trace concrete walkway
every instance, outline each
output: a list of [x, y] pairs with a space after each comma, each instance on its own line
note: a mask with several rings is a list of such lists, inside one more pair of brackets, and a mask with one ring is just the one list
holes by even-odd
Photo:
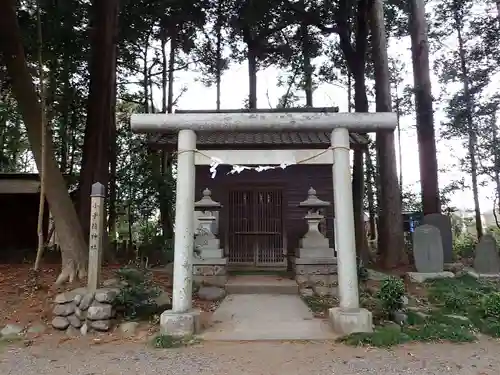
[[212, 326], [202, 333], [201, 337], [205, 340], [222, 341], [247, 341], [270, 340], [328, 340], [336, 338], [329, 324], [326, 320], [314, 318], [312, 313], [298, 295], [258, 294], [237, 294], [235, 295], [228, 295], [212, 316]]

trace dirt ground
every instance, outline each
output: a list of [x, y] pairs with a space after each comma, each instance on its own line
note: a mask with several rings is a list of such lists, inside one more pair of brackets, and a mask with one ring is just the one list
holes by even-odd
[[[57, 331], [50, 329], [51, 312], [53, 307], [52, 302], [55, 295], [66, 290], [70, 290], [84, 285], [82, 282], [74, 283], [61, 288], [54, 288], [54, 282], [58, 274], [60, 266], [56, 265], [43, 265], [40, 281], [41, 288], [33, 292], [30, 288], [26, 288], [26, 283], [31, 265], [12, 265], [0, 265], [0, 328], [8, 324], [18, 324], [26, 327], [35, 324], [43, 323], [49, 327], [47, 334], [52, 334], [57, 335]], [[163, 288], [167, 293], [171, 293], [171, 282], [169, 276], [163, 272], [156, 271], [152, 273], [153, 275], [153, 280], [158, 286]], [[196, 300], [193, 301], [194, 306], [199, 308], [207, 314], [214, 310], [215, 307], [213, 303]], [[104, 280], [115, 277], [115, 273], [119, 266], [104, 268], [102, 272], [102, 279]], [[117, 338], [111, 337], [112, 341]], [[68, 339], [63, 336], [62, 339]]]
[[[133, 338], [125, 339], [115, 333], [73, 337], [50, 330], [40, 336], [10, 343], [0, 342], [0, 375], [31, 375], [40, 374], [63, 375], [129, 375], [174, 374], [178, 375], [205, 374], [277, 375], [332, 374], [352, 375], [373, 374], [396, 375], [424, 375], [439, 374], [462, 375], [491, 375], [500, 373], [500, 340], [482, 338], [479, 342], [471, 344], [419, 344], [403, 345], [390, 350], [371, 348], [354, 348], [331, 342], [263, 342], [241, 343], [203, 342], [189, 347], [174, 349], [153, 349], [150, 344], [156, 326], [144, 323]], [[53, 296], [61, 291], [52, 287], [58, 271], [58, 266], [45, 266], [42, 278], [43, 288], [33, 293], [28, 293], [24, 287], [30, 266], [1, 265], [0, 270], [0, 325], [14, 323], [26, 326], [40, 322], [48, 324]], [[169, 279], [164, 273], [154, 272], [154, 280], [168, 291]], [[194, 302], [208, 314], [213, 307], [209, 303]], [[103, 278], [112, 278], [116, 268], [108, 268], [103, 271]], [[66, 289], [76, 288], [80, 285], [72, 285]], [[415, 294], [425, 293], [415, 290]]]
[[500, 368], [500, 342], [492, 340], [483, 340], [473, 344], [455, 345], [446, 343], [405, 345], [389, 350], [370, 348], [354, 348], [328, 342], [274, 342], [230, 343], [204, 342], [191, 347], [175, 349], [154, 349], [138, 343], [85, 343], [79, 340], [65, 342], [55, 346], [49, 341], [29, 348], [13, 346], [0, 349], [0, 375], [31, 375], [40, 374], [63, 375], [144, 375], [165, 374], [188, 375], [238, 374], [243, 375], [293, 375], [316, 374], [362, 375], [366, 374], [395, 375], [497, 375]]

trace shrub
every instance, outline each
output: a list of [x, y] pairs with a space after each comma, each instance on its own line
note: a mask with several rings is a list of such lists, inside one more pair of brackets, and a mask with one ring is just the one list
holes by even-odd
[[475, 246], [477, 241], [475, 237], [471, 234], [465, 233], [466, 234], [461, 234], [455, 237], [453, 241], [453, 250], [456, 255], [463, 257], [467, 257], [472, 255]]
[[485, 295], [482, 300], [481, 303], [482, 310], [485, 318], [494, 318], [500, 321], [500, 292], [492, 292], [492, 293]]
[[135, 319], [149, 317], [157, 312], [158, 307], [154, 299], [159, 296], [160, 290], [154, 286], [151, 280], [151, 274], [145, 270], [132, 267], [122, 267], [117, 272], [117, 276], [125, 283], [116, 298], [115, 303], [126, 319]]
[[403, 307], [403, 297], [405, 294], [405, 286], [404, 281], [400, 279], [395, 277], [389, 277], [382, 281], [380, 289], [377, 294], [377, 298], [381, 301], [382, 309], [383, 307], [384, 312], [389, 313], [399, 310]]

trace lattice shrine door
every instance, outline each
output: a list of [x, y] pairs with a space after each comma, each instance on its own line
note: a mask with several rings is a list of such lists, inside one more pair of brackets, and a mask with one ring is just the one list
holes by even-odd
[[274, 188], [259, 188], [249, 187], [241, 189], [230, 190], [228, 200], [228, 252], [229, 262], [234, 265], [252, 265], [258, 267], [282, 266], [287, 264], [283, 249], [284, 239], [283, 210], [284, 212], [282, 190]]

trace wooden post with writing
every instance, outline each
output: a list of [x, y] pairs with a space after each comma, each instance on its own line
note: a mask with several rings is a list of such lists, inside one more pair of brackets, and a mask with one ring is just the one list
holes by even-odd
[[104, 210], [105, 188], [101, 183], [98, 182], [92, 185], [91, 196], [91, 210], [89, 244], [88, 284], [87, 285], [89, 291], [94, 291], [99, 287], [103, 247], [104, 223]]

